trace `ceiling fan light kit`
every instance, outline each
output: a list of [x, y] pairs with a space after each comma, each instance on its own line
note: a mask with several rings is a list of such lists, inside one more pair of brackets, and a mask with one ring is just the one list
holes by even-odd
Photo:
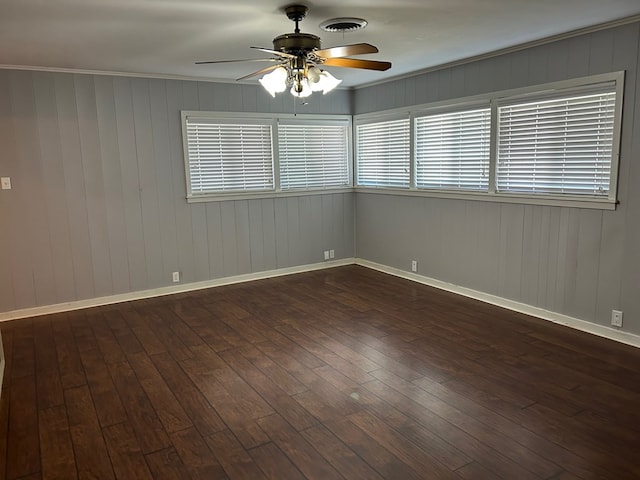
[[[377, 53], [378, 49], [372, 45], [364, 43], [321, 49], [320, 37], [312, 34], [300, 32], [299, 23], [307, 14], [308, 8], [302, 5], [290, 5], [283, 10], [289, 19], [295, 22], [295, 32], [279, 35], [273, 39], [273, 49], [258, 47], [253, 48], [274, 55], [272, 59], [262, 59], [278, 63], [237, 79], [241, 80], [254, 76], [264, 74], [258, 81], [268, 93], [273, 97], [289, 88], [292, 96], [299, 98], [309, 97], [313, 92], [322, 91], [324, 95], [337, 87], [343, 81], [336, 78], [329, 72], [321, 68], [322, 65], [338, 67], [356, 68], [383, 71], [391, 68], [391, 63], [350, 58], [344, 58], [350, 55]], [[367, 22], [362, 19], [340, 18], [326, 21], [320, 27], [328, 31], [344, 31], [365, 27]], [[195, 62], [199, 64], [214, 63], [226, 63], [234, 60], [225, 60], [221, 61]]]

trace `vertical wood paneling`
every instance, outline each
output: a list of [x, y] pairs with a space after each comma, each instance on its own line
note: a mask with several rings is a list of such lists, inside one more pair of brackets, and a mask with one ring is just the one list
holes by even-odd
[[509, 299], [520, 299], [521, 290], [522, 263], [523, 247], [524, 206], [505, 204], [501, 206], [500, 225], [500, 252], [498, 277], [499, 295]]
[[237, 230], [235, 210], [235, 206], [233, 201], [221, 202], [220, 207], [220, 225], [222, 237], [223, 276], [230, 276], [238, 274], [238, 247], [236, 242], [237, 234]]
[[152, 79], [149, 83], [149, 91], [153, 150], [157, 187], [157, 197], [158, 201], [160, 241], [163, 262], [162, 283], [170, 279], [173, 271], [179, 271], [178, 245], [176, 229], [175, 202], [173, 191], [173, 172], [171, 162], [167, 93], [165, 81]]
[[577, 246], [579, 239], [579, 211], [567, 208], [568, 214], [568, 218], [566, 221], [566, 242], [563, 254], [564, 272], [564, 299], [563, 310], [574, 316], [578, 311], [576, 290], [578, 265], [578, 255]]
[[525, 303], [535, 305], [537, 301], [538, 293], [538, 285], [539, 265], [543, 254], [541, 246], [541, 209], [536, 206], [526, 205], [524, 209], [523, 240], [522, 272], [521, 279], [521, 292], [519, 298]]
[[510, 81], [509, 88], [521, 87], [529, 84], [528, 80], [529, 70], [529, 58], [530, 50], [525, 50], [516, 52], [510, 55], [511, 61]]
[[[355, 257], [355, 225], [356, 221], [355, 214], [355, 195], [349, 193], [347, 194], [342, 194], [344, 202], [343, 214], [343, 230], [344, 234], [342, 240], [344, 251], [339, 254], [336, 251], [336, 256], [339, 258]], [[320, 218], [314, 210], [314, 221], [318, 232], [313, 239], [317, 242], [320, 237], [320, 222], [315, 220]], [[316, 205], [317, 203], [317, 196], [316, 198]]]
[[410, 105], [417, 104], [416, 98], [416, 94], [417, 76], [412, 76], [404, 80], [405, 88], [405, 100], [404, 105]]
[[[443, 271], [441, 249], [442, 251], [441, 216], [442, 211], [441, 204], [441, 199], [424, 198], [421, 206], [424, 213], [424, 221], [425, 225], [423, 238], [421, 240], [424, 250], [420, 255], [419, 271], [424, 275], [434, 278], [441, 278]], [[359, 239], [359, 230], [357, 233]]]
[[251, 260], [252, 254], [251, 250], [250, 229], [248, 204], [246, 200], [234, 202], [236, 222], [236, 238], [235, 243], [237, 247], [237, 274], [245, 274], [251, 272]]
[[579, 210], [579, 228], [577, 249], [576, 296], [577, 318], [593, 318], [596, 308], [598, 278], [599, 272], [599, 254], [601, 247], [602, 212], [591, 210]]
[[528, 83], [533, 85], [538, 84], [542, 84], [549, 81], [549, 76], [547, 71], [548, 61], [548, 45], [543, 45], [530, 50], [529, 61]]
[[497, 292], [498, 288], [498, 272], [499, 264], [495, 259], [499, 258], [500, 254], [499, 246], [500, 244], [500, 209], [491, 204], [478, 202], [467, 202], [467, 216], [472, 215], [477, 227], [475, 230], [475, 242], [471, 249], [471, 255], [475, 270], [472, 285], [482, 291], [491, 292]]
[[557, 266], [561, 259], [559, 248], [560, 220], [561, 210], [557, 208], [548, 208], [549, 213], [548, 222], [549, 226], [548, 233], [545, 243], [548, 250], [547, 265], [545, 270], [546, 274], [539, 277], [539, 292], [545, 292], [540, 294], [539, 299], [539, 305], [545, 305], [548, 310], [555, 311], [560, 311], [560, 307], [557, 302], [556, 293], [558, 286], [559, 278], [556, 274]]
[[256, 112], [257, 110], [258, 101], [257, 98], [259, 93], [255, 85], [240, 85], [240, 88], [243, 106], [242, 111], [249, 112]]
[[301, 253], [301, 258], [313, 258], [318, 256], [313, 254], [313, 238], [315, 233], [314, 230], [313, 220], [311, 217], [311, 197], [301, 197], [298, 199], [299, 229], [300, 236], [299, 240]]
[[[40, 73], [34, 75], [35, 98], [38, 123], [37, 136], [39, 140], [42, 159], [42, 174], [47, 215], [54, 275], [55, 279], [56, 301], [67, 301], [75, 298], [74, 276], [67, 202], [64, 194], [65, 188], [64, 166], [58, 126], [58, 118], [53, 75], [48, 73]], [[9, 269], [3, 269], [5, 274], [9, 274]], [[3, 146], [7, 145], [0, 139]]]
[[274, 201], [275, 238], [276, 252], [276, 264], [277, 268], [282, 268], [292, 266], [288, 255], [289, 250], [288, 241], [287, 206], [287, 198], [276, 198]]
[[333, 195], [326, 195], [321, 198], [322, 212], [322, 247], [323, 251], [331, 249], [331, 245], [333, 238], [333, 227], [334, 227], [332, 218], [333, 208]]
[[[637, 190], [633, 181], [631, 169], [636, 162], [623, 161], [632, 157], [633, 142], [623, 140], [621, 146], [621, 162], [619, 166], [619, 184], [618, 197], [620, 204], [616, 212], [603, 212], [601, 241], [602, 245], [599, 255], [598, 295], [596, 309], [596, 319], [601, 323], [608, 325], [612, 309], [621, 309], [621, 295], [623, 278], [629, 278], [624, 273], [630, 261], [632, 266], [635, 247], [627, 254], [625, 243], [626, 234], [633, 229], [636, 222], [634, 210], [627, 202], [628, 194]], [[614, 31], [612, 67], [615, 70], [625, 70], [625, 85], [636, 85], [638, 66], [636, 60], [640, 54], [638, 47], [640, 36], [640, 24], [632, 24]], [[626, 88], [623, 109], [626, 117], [630, 111], [635, 111], [637, 93], [637, 88]], [[622, 139], [632, 138], [638, 127], [637, 122], [624, 121], [622, 128]], [[634, 65], [633, 69], [628, 67]]]
[[613, 30], [609, 29], [596, 32], [592, 34], [591, 46], [589, 54], [589, 74], [594, 74], [605, 73], [611, 71], [612, 67], [614, 36]]
[[549, 81], [557, 81], [567, 79], [569, 74], [568, 69], [569, 41], [565, 40], [547, 47], [548, 54], [547, 57], [547, 69]]
[[149, 84], [150, 80], [137, 78], [132, 80], [134, 123], [139, 176], [144, 238], [144, 248], [148, 279], [148, 287], [154, 287], [166, 284], [167, 278], [162, 274], [165, 270], [162, 255], [160, 220], [160, 213], [158, 199], [158, 188], [153, 143]]
[[190, 207], [186, 200], [186, 182], [180, 118], [179, 112], [183, 109], [196, 109], [197, 100], [190, 100], [194, 103], [189, 106], [189, 98], [184, 92], [183, 85], [187, 82], [166, 81], [167, 103], [167, 117], [168, 125], [170, 165], [173, 196], [172, 200], [175, 216], [177, 267], [181, 273], [182, 282], [192, 282], [195, 277], [195, 261], [193, 251], [193, 234], [191, 220]]
[[54, 75], [61, 151], [64, 160], [65, 194], [68, 207], [69, 234], [72, 251], [76, 298], [81, 299], [95, 297], [95, 284], [91, 252], [91, 246], [89, 232], [87, 205], [80, 146], [78, 119], [73, 79], [72, 75]]
[[[243, 111], [243, 94], [242, 85], [236, 84], [224, 84], [227, 88], [226, 98], [226, 102], [228, 102], [227, 110], [234, 111]], [[223, 108], [218, 108], [218, 110], [226, 110]]]
[[292, 265], [298, 264], [302, 256], [302, 249], [299, 206], [299, 197], [290, 197], [286, 199], [287, 237], [288, 250], [287, 256]]
[[[636, 120], [633, 125], [633, 132], [626, 140], [631, 142], [629, 157], [637, 161], [630, 161], [627, 186], [628, 190], [626, 197], [624, 238], [624, 262], [622, 268], [621, 298], [620, 307], [624, 307], [625, 315], [625, 323], [630, 329], [635, 327], [636, 332], [640, 332], [638, 321], [640, 317], [640, 299], [638, 299], [638, 287], [640, 283], [640, 240], [640, 223], [638, 219], [640, 208], [640, 191], [637, 187], [640, 176], [640, 167], [637, 160], [640, 149], [640, 121]], [[640, 33], [635, 43], [636, 49], [636, 70], [629, 73], [636, 78], [635, 89], [635, 103], [632, 111], [636, 114], [640, 114], [640, 86], [637, 81], [640, 64]]]
[[76, 96], [81, 155], [86, 194], [88, 221], [96, 294], [100, 296], [105, 296], [113, 293], [113, 288], [106, 208], [105, 201], [105, 193], [100, 143], [98, 132], [97, 117], [96, 94], [92, 76], [74, 75], [74, 84]]
[[493, 74], [488, 74], [488, 82], [491, 86], [487, 88], [487, 91], [499, 91], [508, 88], [509, 83], [511, 66], [510, 57], [507, 55], [502, 55], [491, 59], [490, 68]]
[[32, 132], [37, 131], [36, 111], [33, 80], [31, 74], [24, 72], [10, 72], [10, 87], [12, 94], [12, 109], [17, 147], [15, 153], [19, 163], [18, 176], [19, 181], [15, 191], [18, 195], [20, 215], [27, 221], [19, 222], [22, 226], [21, 237], [17, 239], [19, 243], [20, 262], [25, 262], [17, 268], [25, 268], [26, 274], [20, 276], [21, 283], [28, 287], [28, 291], [32, 291], [36, 302], [51, 303], [55, 298], [54, 277], [49, 238], [49, 221], [43, 206], [45, 201], [41, 154], [38, 143], [33, 141]]
[[221, 208], [221, 203], [215, 202], [201, 205], [206, 211], [206, 218], [204, 223], [206, 228], [206, 232], [198, 242], [208, 241], [206, 255], [201, 257], [197, 256], [201, 262], [208, 258], [206, 273], [203, 266], [202, 278], [219, 278], [225, 276], [225, 267], [224, 263], [225, 257], [224, 242], [222, 232]]
[[451, 68], [450, 87], [450, 93], [451, 98], [458, 98], [466, 96], [465, 85], [465, 65], [462, 65]]
[[145, 248], [139, 174], [136, 147], [131, 80], [127, 78], [115, 78], [113, 86], [114, 90], [115, 118], [119, 152], [121, 179], [121, 185], [123, 197], [125, 224], [127, 243], [127, 258], [128, 262], [130, 286], [133, 291], [142, 290], [146, 288], [148, 284], [147, 268], [145, 258]]
[[131, 292], [125, 210], [125, 205], [123, 199], [123, 184], [120, 160], [114, 94], [113, 81], [112, 77], [95, 77], [96, 112], [100, 149], [100, 154], [104, 185], [104, 200], [106, 212], [107, 239], [109, 244], [111, 273], [114, 293]]
[[248, 204], [248, 222], [251, 260], [250, 271], [262, 271], [266, 270], [265, 263], [265, 251], [263, 215], [262, 204], [262, 200], [251, 200], [247, 202]]
[[434, 72], [434, 75], [437, 75], [439, 88], [438, 87], [439, 95], [439, 99], [443, 100], [452, 98], [451, 85], [451, 69], [445, 69], [438, 72]]
[[333, 199], [332, 212], [332, 225], [334, 225], [333, 232], [333, 237], [331, 241], [331, 249], [338, 250], [337, 255], [344, 255], [344, 252], [339, 253], [341, 240], [345, 236], [344, 231], [344, 223], [342, 222], [343, 214], [345, 208], [343, 196], [342, 194], [332, 195]]
[[[17, 294], [14, 290], [14, 280], [19, 259], [17, 257], [17, 247], [19, 239], [19, 225], [16, 221], [19, 214], [19, 208], [18, 195], [12, 190], [0, 190], [0, 217], [9, 225], [14, 225], [14, 228], [0, 228], [0, 263], [6, 267], [0, 270], [0, 305], [9, 310], [16, 309]], [[0, 75], [0, 143], [3, 147], [3, 159], [0, 168], [0, 175], [9, 177], [17, 180], [19, 165], [15, 152], [16, 145], [13, 133], [14, 131], [11, 110], [11, 95], [7, 75]]]
[[278, 267], [277, 260], [275, 210], [274, 199], [265, 199], [261, 201], [262, 219], [263, 219], [262, 226], [263, 243], [262, 244], [264, 255], [264, 270], [272, 270]]
[[212, 83], [206, 82], [196, 82], [197, 93], [197, 97], [198, 101], [196, 110], [197, 109], [205, 111], [215, 111], [217, 107], [215, 98], [215, 94], [218, 90], [219, 93], [223, 88], [223, 86], [218, 86]]
[[[322, 196], [312, 196], [310, 199], [310, 216], [309, 221], [312, 225], [312, 236], [310, 248], [310, 254], [312, 259], [316, 261], [323, 261], [323, 253], [324, 249], [323, 240], [322, 213]], [[348, 244], [350, 243], [353, 249], [353, 240], [349, 238], [345, 238], [343, 243]], [[350, 226], [352, 230], [356, 228], [354, 224], [355, 219], [351, 218]], [[349, 195], [349, 198], [353, 199], [355, 195]]]
[[590, 36], [583, 36], [579, 37], [568, 39], [569, 45], [569, 51], [567, 69], [570, 73], [570, 77], [574, 78], [588, 75], [589, 70], [590, 46], [591, 41]]

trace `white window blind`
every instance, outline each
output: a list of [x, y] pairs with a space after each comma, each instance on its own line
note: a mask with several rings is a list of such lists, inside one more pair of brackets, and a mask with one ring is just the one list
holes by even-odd
[[490, 108], [478, 109], [415, 117], [414, 143], [414, 151], [416, 163], [416, 187], [421, 188], [470, 190], [477, 191], [487, 191], [489, 187], [490, 131]]
[[357, 126], [357, 184], [361, 186], [403, 187], [408, 188], [410, 184], [410, 122], [409, 117], [397, 120], [362, 124]]
[[331, 125], [325, 124], [294, 124], [280, 123], [278, 127], [278, 145], [280, 176], [280, 185], [282, 190], [314, 188], [326, 188], [345, 187], [350, 185], [349, 170], [349, 159], [348, 124]]
[[190, 195], [198, 195], [216, 192], [245, 192], [274, 190], [271, 127], [270, 123], [228, 123], [212, 121], [208, 119], [186, 118], [186, 126], [187, 148]]
[[612, 85], [609, 90], [500, 106], [498, 110], [499, 119], [496, 183], [498, 192], [519, 192], [541, 194], [562, 194], [607, 197], [610, 188], [616, 95]]

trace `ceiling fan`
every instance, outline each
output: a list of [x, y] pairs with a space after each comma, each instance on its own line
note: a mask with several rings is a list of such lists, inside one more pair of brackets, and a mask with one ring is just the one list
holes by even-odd
[[295, 22], [295, 29], [293, 33], [286, 33], [273, 38], [273, 49], [260, 47], [249, 47], [274, 55], [270, 58], [238, 60], [200, 61], [195, 64], [208, 64], [251, 61], [267, 61], [275, 64], [242, 77], [237, 80], [243, 80], [257, 75], [266, 74], [259, 81], [272, 97], [290, 87], [291, 94], [296, 97], [306, 97], [315, 91], [322, 91], [326, 94], [342, 82], [320, 67], [325, 66], [354, 68], [384, 71], [392, 67], [390, 62], [345, 58], [351, 55], [377, 53], [379, 49], [367, 43], [361, 43], [322, 49], [320, 37], [312, 34], [300, 32], [299, 23], [307, 14], [308, 8], [303, 5], [291, 5], [284, 8], [285, 13], [289, 19]]

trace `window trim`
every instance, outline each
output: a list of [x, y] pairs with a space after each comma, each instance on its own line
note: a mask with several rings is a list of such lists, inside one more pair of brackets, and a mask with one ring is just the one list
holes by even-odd
[[[411, 171], [410, 188], [395, 188], [362, 186], [354, 185], [355, 192], [418, 196], [511, 203], [615, 210], [617, 203], [618, 182], [625, 71], [614, 72], [511, 89], [419, 105], [354, 115], [354, 146], [358, 141], [355, 131], [355, 126], [361, 123], [383, 122], [392, 119], [409, 117], [411, 124]], [[507, 102], [534, 99], [538, 97], [565, 92], [569, 94], [586, 90], [596, 85], [607, 83], [615, 84], [616, 99], [615, 103], [609, 196], [600, 198], [564, 194], [556, 195], [497, 192], [495, 175], [497, 156], [497, 108]], [[415, 188], [414, 124], [414, 117], [428, 114], [459, 110], [469, 109], [489, 103], [491, 111], [489, 192], [479, 192], [458, 190]], [[356, 150], [354, 157], [356, 170], [358, 154]]]
[[[181, 110], [181, 118], [184, 170], [187, 195], [186, 199], [188, 203], [197, 203], [236, 200], [305, 196], [353, 192], [353, 124], [351, 115], [297, 114], [277, 114], [246, 112], [225, 112]], [[206, 121], [218, 121], [231, 124], [254, 123], [262, 123], [271, 125], [271, 130], [273, 173], [274, 189], [256, 191], [222, 192], [213, 192], [198, 194], [193, 194], [191, 190], [187, 122], [188, 118]], [[280, 184], [280, 169], [278, 135], [278, 125], [280, 121], [284, 123], [309, 124], [340, 124], [346, 126], [347, 140], [347, 162], [349, 181], [348, 186], [287, 190], [282, 190]]]

